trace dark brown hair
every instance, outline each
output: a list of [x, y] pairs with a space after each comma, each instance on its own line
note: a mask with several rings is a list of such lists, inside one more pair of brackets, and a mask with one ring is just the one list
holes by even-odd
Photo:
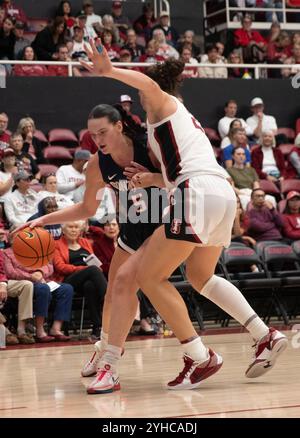
[[182, 78], [181, 75], [184, 69], [185, 65], [184, 61], [173, 59], [175, 58], [170, 58], [163, 63], [154, 65], [150, 67], [146, 70], [146, 74], [158, 84], [162, 90], [172, 95], [177, 96], [179, 95], [178, 89], [182, 82]]

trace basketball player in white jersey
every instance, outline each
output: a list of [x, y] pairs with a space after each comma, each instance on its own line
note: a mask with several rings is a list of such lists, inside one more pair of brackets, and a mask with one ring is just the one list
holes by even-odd
[[[174, 271], [182, 262], [186, 261], [186, 274], [193, 287], [237, 320], [248, 329], [256, 342], [255, 355], [246, 372], [246, 377], [259, 377], [272, 368], [278, 356], [287, 346], [287, 338], [274, 328], [268, 328], [256, 314], [236, 287], [226, 280], [213, 274], [223, 247], [230, 246], [231, 232], [236, 210], [236, 197], [221, 168], [217, 163], [211, 146], [200, 124], [188, 111], [180, 101], [170, 94], [175, 92], [178, 79], [185, 66], [178, 61], [171, 60], [150, 68], [147, 76], [139, 72], [113, 67], [105, 49], [99, 40], [97, 46], [91, 41], [92, 50], [87, 51], [92, 64], [81, 63], [94, 75], [116, 79], [139, 90], [141, 103], [147, 114], [148, 138], [151, 149], [160, 163], [166, 187], [171, 184], [177, 188], [176, 204], [170, 207], [171, 220], [158, 228], [146, 243], [127, 264], [138, 263], [136, 281], [159, 313], [172, 329], [182, 345], [184, 356], [184, 369], [175, 379], [168, 383], [168, 389], [193, 389], [201, 385], [202, 381], [218, 371], [222, 364], [222, 358], [216, 353], [203, 345], [189, 318], [185, 304], [180, 295], [168, 279]], [[108, 393], [120, 388], [117, 369], [117, 365], [131, 322], [126, 314], [127, 295], [121, 282], [126, 276], [126, 262], [117, 273], [113, 293], [113, 309], [107, 346], [101, 358], [99, 372], [89, 388], [89, 393]], [[145, 174], [138, 174], [133, 177], [134, 184], [141, 185]]]

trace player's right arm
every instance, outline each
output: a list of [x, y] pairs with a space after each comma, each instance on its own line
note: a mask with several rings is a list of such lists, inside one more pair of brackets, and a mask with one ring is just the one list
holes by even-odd
[[31, 228], [54, 224], [58, 224], [85, 219], [93, 216], [98, 208], [102, 198], [101, 189], [104, 189], [106, 185], [101, 174], [98, 163], [98, 156], [96, 153], [91, 159], [88, 164], [86, 172], [86, 190], [84, 196], [83, 201], [74, 205], [44, 216], [29, 222], [23, 225], [14, 231], [14, 233], [28, 226]]

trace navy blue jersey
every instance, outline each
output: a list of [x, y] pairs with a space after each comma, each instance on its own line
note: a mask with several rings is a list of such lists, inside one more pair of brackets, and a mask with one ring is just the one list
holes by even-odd
[[[138, 188], [129, 190], [128, 181], [123, 173], [124, 169], [114, 162], [111, 155], [103, 154], [99, 149], [98, 153], [99, 161], [99, 166], [103, 179], [115, 192], [119, 201], [118, 209], [119, 221], [121, 224], [121, 235], [127, 234], [128, 238], [126, 244], [134, 250], [144, 242], [137, 241], [139, 242], [133, 242], [133, 235], [138, 231], [137, 226], [142, 227], [143, 234], [147, 237], [153, 233], [153, 227], [154, 223], [150, 225], [154, 216], [157, 220], [154, 221], [156, 226], [159, 224], [161, 216], [161, 208], [157, 211], [155, 215], [151, 217], [151, 188]], [[157, 172], [152, 163], [148, 155], [147, 142], [138, 140], [133, 141], [134, 155], [133, 160], [147, 168], [151, 172]], [[133, 214], [133, 221], [131, 212]]]

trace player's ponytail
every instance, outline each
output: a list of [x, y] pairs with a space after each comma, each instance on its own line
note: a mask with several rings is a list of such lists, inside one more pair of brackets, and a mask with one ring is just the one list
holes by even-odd
[[172, 95], [177, 96], [179, 95], [178, 89], [182, 82], [182, 73], [185, 67], [185, 63], [183, 61], [174, 59], [175, 58], [170, 58], [163, 63], [154, 65], [150, 67], [146, 70], [146, 74], [158, 84], [162, 90]]
[[126, 112], [123, 108], [121, 104], [115, 104], [114, 107], [119, 113], [121, 117], [121, 120], [123, 124], [123, 131], [126, 135], [132, 139], [138, 139], [142, 140], [147, 137], [146, 136], [146, 129], [144, 128], [139, 124], [135, 122], [131, 115]]

